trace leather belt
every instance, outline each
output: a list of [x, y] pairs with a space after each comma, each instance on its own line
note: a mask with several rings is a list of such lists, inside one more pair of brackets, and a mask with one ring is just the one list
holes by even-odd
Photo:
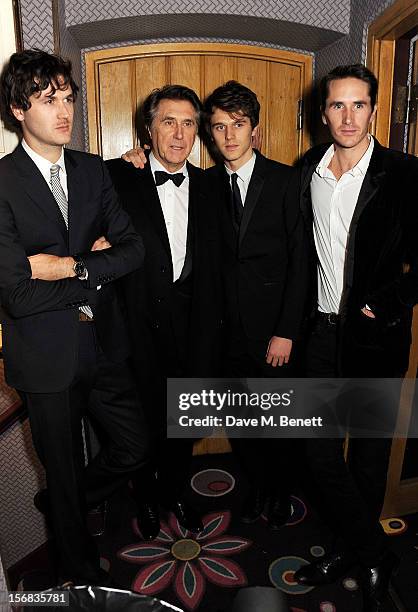
[[324, 322], [329, 325], [336, 325], [339, 321], [340, 317], [341, 316], [336, 313], [326, 313], [319, 311], [318, 311], [316, 317], [320, 320]]
[[79, 311], [79, 321], [82, 321], [93, 322], [93, 318], [91, 318], [83, 312], [81, 311]]

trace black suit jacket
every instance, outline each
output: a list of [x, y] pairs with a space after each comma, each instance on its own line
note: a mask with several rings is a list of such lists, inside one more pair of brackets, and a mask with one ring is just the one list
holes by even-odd
[[[348, 235], [343, 295], [340, 310], [342, 318], [342, 332], [340, 362], [343, 375], [364, 375], [369, 376], [398, 375], [407, 369], [411, 332], [412, 308], [418, 300], [418, 209], [416, 204], [418, 183], [418, 159], [383, 147], [375, 140], [374, 150], [357, 202]], [[303, 159], [301, 165], [301, 207], [314, 251], [310, 182], [314, 171], [329, 145], [321, 145], [310, 150]], [[312, 306], [316, 308], [316, 266], [312, 270]], [[369, 305], [376, 316], [374, 321], [361, 314], [361, 307]], [[316, 262], [316, 252], [311, 260]]]
[[[108, 168], [123, 205], [143, 238], [146, 252], [144, 266], [123, 279], [122, 290], [125, 298], [130, 330], [134, 344], [133, 356], [138, 375], [143, 382], [152, 375], [188, 375], [203, 376], [213, 374], [216, 370], [218, 360], [220, 317], [219, 241], [216, 224], [216, 217], [212, 210], [204, 205], [201, 189], [202, 171], [188, 163], [189, 187], [188, 231], [185, 263], [180, 277], [174, 284], [170, 247], [163, 213], [149, 163], [142, 169], [136, 169], [130, 164], [117, 159], [107, 161]], [[174, 343], [180, 360], [172, 364], [170, 346]], [[161, 355], [156, 348], [166, 342], [167, 355]]]
[[[65, 389], [73, 378], [77, 365], [78, 337], [78, 306], [89, 303], [92, 307], [101, 344], [109, 359], [120, 362], [129, 355], [128, 340], [112, 281], [140, 266], [143, 258], [143, 242], [134, 230], [128, 216], [121, 209], [103, 161], [97, 156], [65, 149], [69, 207], [69, 227], [68, 231], [51, 191], [33, 161], [19, 144], [14, 152], [0, 160], [0, 288], [4, 362], [7, 383], [26, 392], [52, 392]], [[38, 253], [46, 253], [61, 256], [81, 254], [88, 270], [88, 281], [83, 281], [73, 278], [53, 282], [31, 279], [31, 270], [27, 257]], [[113, 245], [112, 249], [90, 252], [92, 243], [103, 234]]]
[[229, 178], [223, 164], [215, 166], [206, 171], [207, 192], [214, 203], [218, 203], [223, 246], [223, 262], [225, 297], [229, 324], [235, 325], [238, 317], [247, 337], [267, 342], [274, 335], [291, 339], [297, 339], [304, 312], [307, 276], [307, 253], [305, 236], [299, 209], [296, 175], [294, 169], [269, 159], [256, 152], [256, 159], [246, 198], [239, 232], [233, 220]]

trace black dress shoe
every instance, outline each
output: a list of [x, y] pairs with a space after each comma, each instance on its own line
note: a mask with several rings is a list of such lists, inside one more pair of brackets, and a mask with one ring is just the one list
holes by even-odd
[[160, 529], [160, 522], [158, 506], [154, 501], [150, 503], [142, 503], [138, 505], [137, 520], [139, 529], [144, 540], [153, 540], [158, 536]]
[[292, 511], [291, 502], [289, 497], [284, 498], [274, 497], [269, 500], [267, 508], [267, 516], [268, 526], [273, 530], [277, 530], [287, 523], [291, 515]]
[[294, 574], [294, 578], [299, 584], [311, 586], [315, 586], [334, 583], [333, 582], [346, 575], [347, 571], [354, 566], [356, 562], [352, 554], [345, 552], [340, 552], [327, 555], [319, 560], [299, 568]]
[[380, 563], [374, 567], [364, 567], [361, 573], [361, 579], [363, 595], [363, 606], [365, 611], [370, 612], [378, 612], [383, 609], [383, 605], [387, 597], [391, 577], [399, 565], [399, 558], [393, 552], [388, 551], [383, 557]]
[[33, 500], [34, 505], [38, 511], [44, 515], [46, 525], [49, 530], [52, 531], [52, 522], [50, 505], [48, 493], [47, 489], [42, 489], [36, 493]]
[[264, 492], [260, 489], [252, 489], [248, 495], [243, 504], [241, 515], [241, 521], [247, 524], [255, 523], [262, 514], [264, 510], [266, 500], [266, 496]]
[[173, 512], [181, 526], [189, 531], [197, 533], [203, 530], [203, 524], [200, 516], [196, 510], [189, 504], [182, 499], [179, 499], [175, 501], [170, 503], [168, 507]]
[[35, 495], [33, 499], [34, 505], [38, 511], [45, 515], [49, 514], [50, 510], [49, 500], [48, 493], [47, 489], [40, 489]]

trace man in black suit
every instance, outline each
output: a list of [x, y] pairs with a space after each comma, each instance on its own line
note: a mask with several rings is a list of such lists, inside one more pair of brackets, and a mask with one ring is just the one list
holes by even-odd
[[[335, 67], [321, 82], [321, 109], [323, 122], [330, 128], [333, 144], [317, 146], [305, 155], [301, 168], [301, 206], [311, 238], [313, 257], [316, 261], [316, 287], [312, 328], [307, 347], [307, 374], [313, 377], [402, 377], [407, 369], [411, 331], [412, 309], [418, 298], [418, 267], [416, 195], [417, 191], [418, 161], [408, 155], [382, 147], [367, 131], [376, 111], [377, 80], [369, 70], [360, 65]], [[379, 521], [385, 490], [390, 439], [359, 439], [350, 440], [348, 462], [344, 461], [342, 440], [309, 440], [307, 446], [308, 460], [325, 507], [332, 508], [330, 518], [343, 542], [343, 549], [296, 571], [295, 578], [302, 584], [315, 585], [334, 581], [355, 564], [361, 564], [366, 611], [380, 609], [396, 559], [386, 548], [385, 537]]]
[[[60, 578], [83, 584], [102, 584], [109, 581], [100, 569], [98, 551], [86, 528], [86, 506], [97, 504], [143, 464], [147, 442], [134, 382], [126, 362], [129, 352], [129, 342], [112, 281], [140, 267], [145, 250], [126, 213], [121, 210], [103, 161], [99, 157], [62, 148], [70, 141], [73, 121], [74, 103], [78, 89], [71, 76], [71, 65], [60, 58], [41, 51], [26, 51], [12, 56], [2, 75], [1, 90], [3, 105], [8, 118], [24, 135], [14, 152], [0, 160], [0, 288], [4, 362], [7, 383], [17, 389], [28, 411], [34, 445], [45, 468], [48, 491], [46, 503], [58, 553]], [[81, 414], [87, 406], [110, 439], [84, 472]]]
[[[222, 240], [222, 265], [226, 313], [225, 330], [224, 375], [236, 377], [288, 377], [297, 374], [295, 345], [303, 317], [307, 276], [307, 259], [302, 221], [298, 210], [293, 168], [266, 158], [251, 146], [258, 128], [260, 105], [254, 92], [235, 81], [230, 81], [210, 93], [204, 104], [206, 127], [217, 154], [223, 161], [205, 172], [206, 197], [218, 205]], [[244, 505], [241, 517], [244, 522], [253, 522], [259, 518], [268, 500], [267, 515], [269, 526], [275, 530], [285, 523], [290, 514], [290, 484], [287, 467], [290, 451], [287, 440], [251, 440], [230, 439], [249, 480], [250, 491]], [[279, 475], [277, 479], [271, 477], [272, 468]]]
[[202, 529], [201, 518], [184, 497], [192, 451], [193, 440], [166, 440], [166, 377], [209, 376], [215, 373], [217, 340], [220, 325], [218, 275], [218, 239], [214, 215], [209, 207], [204, 207], [200, 196], [201, 170], [186, 162], [194, 143], [200, 120], [201, 104], [196, 94], [188, 88], [180, 85], [168, 85], [151, 93], [142, 106], [143, 118], [151, 139], [151, 153], [140, 169], [119, 159], [107, 162], [110, 173], [125, 209], [143, 237], [146, 251], [144, 266], [124, 279], [122, 289], [125, 298], [129, 329], [134, 343], [133, 360], [139, 389], [155, 441], [154, 464], [147, 472], [145, 486], [143, 473], [140, 481], [145, 498], [138, 515], [139, 527], [144, 538], [151, 539], [157, 536], [160, 528], [158, 502], [174, 513], [183, 527], [195, 531]]

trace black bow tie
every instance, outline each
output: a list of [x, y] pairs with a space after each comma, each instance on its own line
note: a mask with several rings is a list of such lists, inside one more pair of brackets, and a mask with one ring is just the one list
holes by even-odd
[[169, 180], [172, 180], [176, 187], [180, 187], [180, 186], [185, 178], [184, 174], [182, 173], [171, 174], [167, 172], [163, 171], [155, 171], [155, 180], [157, 187], [163, 184]]

